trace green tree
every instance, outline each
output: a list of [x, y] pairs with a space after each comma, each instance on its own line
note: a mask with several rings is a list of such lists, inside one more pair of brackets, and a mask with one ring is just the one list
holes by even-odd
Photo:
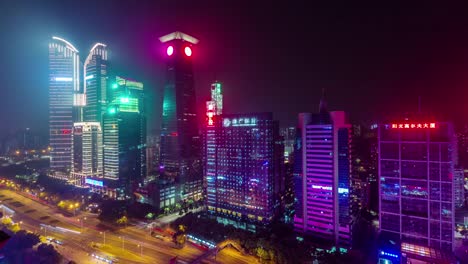
[[12, 221], [10, 217], [5, 217], [3, 218], [2, 218], [1, 222], [2, 224], [7, 226], [11, 225], [13, 221]]
[[125, 224], [125, 226], [128, 222], [128, 219], [125, 215], [121, 217], [122, 218], [117, 219], [116, 223], [121, 225]]
[[10, 228], [12, 232], [16, 233], [21, 230], [20, 227], [21, 226], [17, 223], [16, 223], [14, 224], [10, 227]]
[[269, 260], [269, 252], [262, 247], [257, 247], [256, 251], [256, 255], [263, 260]]
[[61, 263], [62, 257], [55, 249], [52, 245], [48, 244], [40, 244], [37, 249], [37, 255], [36, 259], [39, 260], [39, 263]]
[[180, 232], [185, 233], [187, 228], [185, 225], [179, 225], [179, 227], [178, 228]]

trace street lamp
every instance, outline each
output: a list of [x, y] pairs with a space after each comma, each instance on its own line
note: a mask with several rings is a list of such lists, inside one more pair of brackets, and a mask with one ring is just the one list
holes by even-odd
[[136, 245], [140, 248], [140, 255], [143, 256], [142, 251], [143, 248], [140, 244]]
[[104, 231], [99, 233], [102, 234], [103, 234], [103, 244], [105, 245], [106, 242], [104, 241], [106, 241], [105, 236], [106, 232]]
[[122, 239], [122, 249], [125, 250], [124, 239], [124, 237], [122, 236], [118, 238]]
[[85, 217], [83, 217], [80, 222], [81, 222], [81, 231], [83, 231], [83, 224], [84, 220], [88, 219]]
[[2, 211], [3, 214], [2, 215], [2, 218], [6, 216], [5, 213], [5, 207], [0, 201], [0, 205], [2, 208], [3, 213]]
[[44, 236], [47, 236], [46, 233], [47, 230], [46, 227], [41, 226], [40, 229], [43, 230], [44, 230]]

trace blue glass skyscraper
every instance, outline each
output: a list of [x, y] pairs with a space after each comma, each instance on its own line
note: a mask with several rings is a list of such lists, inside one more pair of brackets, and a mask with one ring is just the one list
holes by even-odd
[[51, 150], [50, 153], [50, 166], [53, 171], [59, 171], [67, 173], [70, 171], [72, 160], [72, 137], [73, 123], [79, 121], [79, 115], [77, 107], [83, 105], [83, 95], [80, 86], [80, 67], [78, 51], [71, 43], [64, 39], [57, 37], [53, 37], [49, 44], [49, 137]]

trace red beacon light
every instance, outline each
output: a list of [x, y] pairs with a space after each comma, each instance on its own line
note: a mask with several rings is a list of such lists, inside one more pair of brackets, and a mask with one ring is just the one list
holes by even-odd
[[192, 55], [192, 51], [190, 47], [186, 46], [188, 47], [185, 47], [184, 51], [186, 56], [190, 57]]
[[174, 51], [174, 50], [173, 46], [168, 46], [167, 48], [167, 52], [166, 50], [168, 56], [169, 56], [173, 55]]

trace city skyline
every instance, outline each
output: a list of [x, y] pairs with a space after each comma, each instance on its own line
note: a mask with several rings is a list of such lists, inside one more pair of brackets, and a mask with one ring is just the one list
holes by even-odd
[[[235, 112], [273, 111], [282, 126], [294, 125], [296, 113], [310, 111], [316, 107], [308, 103], [318, 101], [322, 87], [327, 90], [331, 109], [342, 109], [350, 113], [351, 120], [371, 120], [390, 110], [408, 112], [417, 111], [418, 96], [422, 97], [423, 110], [431, 110], [446, 119], [458, 121], [465, 112], [461, 106], [462, 100], [456, 94], [463, 91], [464, 82], [463, 69], [468, 67], [464, 56], [468, 40], [460, 32], [468, 22], [450, 7], [437, 8], [440, 12], [431, 11], [431, 6], [411, 7], [393, 16], [399, 6], [389, 8], [379, 7], [359, 8], [343, 7], [337, 10], [318, 6], [309, 20], [294, 19], [294, 13], [303, 14], [299, 7], [286, 6], [282, 12], [280, 6], [268, 6], [268, 12], [259, 12], [260, 6], [253, 4], [242, 14], [244, 8], [204, 4], [172, 4], [160, 5], [147, 3], [140, 7], [112, 7], [110, 14], [103, 14], [102, 27], [95, 27], [99, 20], [94, 17], [81, 22], [78, 12], [71, 14], [67, 11], [82, 8], [72, 4], [62, 4], [51, 7], [18, 4], [6, 6], [4, 10], [21, 11], [27, 16], [23, 21], [6, 13], [1, 19], [8, 39], [15, 41], [0, 44], [5, 59], [12, 63], [0, 76], [5, 82], [5, 97], [10, 98], [2, 106], [0, 113], [13, 112], [12, 116], [0, 114], [0, 121], [12, 123], [12, 129], [29, 127], [46, 131], [44, 124], [38, 121], [48, 118], [45, 105], [47, 80], [43, 77], [47, 60], [42, 52], [50, 35], [59, 35], [76, 45], [80, 51], [91, 48], [92, 43], [100, 42], [108, 44], [117, 67], [131, 77], [141, 80], [150, 92], [149, 129], [157, 129], [160, 123], [164, 69], [157, 37], [179, 29], [200, 39], [197, 57], [195, 86], [198, 97], [199, 114], [203, 112], [202, 104], [210, 94], [205, 88], [216, 79], [223, 83], [226, 97], [225, 108]], [[129, 8], [132, 19], [126, 27], [119, 22], [117, 14], [125, 8]], [[15, 77], [22, 67], [37, 73], [21, 79]], [[431, 32], [432, 26], [451, 29], [441, 33]], [[92, 14], [101, 14], [106, 6], [100, 3]], [[274, 21], [283, 11], [288, 21]], [[19, 96], [24, 96], [23, 108], [17, 108]], [[22, 48], [23, 52], [12, 57], [11, 50]], [[37, 119], [23, 114], [36, 110]], [[374, 108], [371, 118], [366, 116], [368, 107]], [[249, 25], [256, 25], [260, 30], [254, 32]], [[237, 17], [243, 17], [245, 22], [237, 24]], [[255, 55], [259, 59], [252, 61], [247, 58]], [[180, 5], [191, 11], [180, 11]], [[23, 59], [25, 63], [20, 64], [14, 61]], [[170, 18], [166, 13], [175, 14]]]
[[0, 30], [6, 29], [0, 44], [2, 92], [0, 142], [0, 259], [13, 263], [93, 263], [99, 260], [109, 263], [276, 263], [280, 264], [299, 263], [468, 263], [468, 110], [465, 106], [465, 68], [468, 72], [468, 19], [461, 8], [424, 5], [344, 4], [331, 7], [290, 3], [277, 4], [172, 1], [164, 4], [158, 1], [80, 3], [47, 0], [36, 3], [8, 2], [0, 19]]

